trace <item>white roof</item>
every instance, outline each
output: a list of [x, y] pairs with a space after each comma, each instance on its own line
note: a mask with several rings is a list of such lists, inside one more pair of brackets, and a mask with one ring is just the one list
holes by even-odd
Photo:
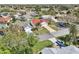
[[45, 22], [42, 22], [41, 24], [43, 28], [43, 26], [47, 26], [49, 25]]
[[29, 27], [25, 27], [24, 29], [26, 33], [32, 33], [31, 28]]
[[42, 18], [46, 19], [51, 18], [51, 15], [42, 15]]

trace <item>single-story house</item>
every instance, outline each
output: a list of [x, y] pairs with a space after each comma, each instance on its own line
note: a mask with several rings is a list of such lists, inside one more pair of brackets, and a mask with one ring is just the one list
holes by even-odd
[[42, 15], [41, 18], [44, 19], [51, 19], [51, 15]]
[[32, 29], [32, 26], [29, 24], [24, 24], [22, 27], [25, 32], [28, 33], [33, 33], [31, 29]]
[[7, 25], [10, 21], [11, 20], [13, 19], [9, 16], [0, 16], [0, 33], [2, 34], [3, 31], [4, 33], [4, 29], [5, 29], [9, 26]]
[[33, 24], [37, 24], [43, 22], [47, 22], [47, 20], [45, 19], [32, 19], [31, 23]]
[[40, 19], [33, 19], [31, 20], [31, 24], [33, 27], [37, 27], [34, 25], [40, 24], [41, 23]]
[[0, 23], [6, 24], [10, 22], [10, 20], [11, 20], [13, 19], [9, 16], [0, 16]]
[[10, 13], [6, 12], [2, 12], [1, 14], [0, 12], [0, 16], [10, 16]]
[[33, 16], [37, 16], [38, 14], [37, 13], [33, 11], [33, 13], [31, 10], [30, 15]]

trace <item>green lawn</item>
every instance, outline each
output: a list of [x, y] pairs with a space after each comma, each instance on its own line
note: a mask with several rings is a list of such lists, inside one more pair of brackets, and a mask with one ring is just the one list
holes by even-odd
[[47, 33], [49, 33], [47, 29], [43, 28], [38, 28], [38, 31], [34, 31], [34, 34], [39, 35]]
[[43, 41], [41, 41], [36, 44], [32, 49], [34, 53], [41, 51], [44, 47], [49, 47], [47, 46], [53, 45], [51, 41], [47, 40]]

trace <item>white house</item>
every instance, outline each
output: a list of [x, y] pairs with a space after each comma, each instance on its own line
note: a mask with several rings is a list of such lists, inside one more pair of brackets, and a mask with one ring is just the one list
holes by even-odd
[[29, 27], [25, 27], [24, 29], [26, 33], [32, 33], [31, 29], [33, 29]]
[[51, 15], [42, 15], [41, 17], [44, 19], [50, 19], [51, 17]]

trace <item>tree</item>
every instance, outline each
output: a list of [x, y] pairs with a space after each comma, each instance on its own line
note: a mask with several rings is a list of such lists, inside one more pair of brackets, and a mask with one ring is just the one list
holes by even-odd
[[44, 48], [50, 45], [52, 45], [52, 42], [48, 40], [44, 41], [39, 41], [37, 37], [33, 34], [28, 34], [25, 32], [19, 29], [21, 28], [18, 26], [13, 25], [9, 27], [7, 31], [6, 30], [4, 36], [2, 36], [2, 38], [0, 40], [0, 53], [5, 53], [18, 54], [28, 54], [37, 53], [43, 49]]
[[40, 15], [41, 10], [41, 7], [40, 6], [36, 6], [35, 9], [35, 10], [40, 17], [41, 13]]
[[21, 31], [20, 32], [14, 31], [16, 32], [9, 30], [8, 30], [2, 38], [1, 40], [0, 38], [0, 43], [1, 47], [0, 45], [1, 49], [0, 47], [0, 53], [4, 53], [17, 54], [28, 54], [37, 53], [43, 49], [44, 48], [50, 45], [52, 45], [52, 42], [48, 40], [44, 41], [38, 41], [38, 38], [32, 34], [26, 34], [25, 32]]
[[0, 11], [1, 12], [14, 12], [15, 10], [14, 9], [6, 8], [2, 8]]
[[11, 54], [10, 50], [4, 45], [1, 43], [1, 40], [0, 43], [0, 54]]
[[66, 14], [71, 14], [71, 11], [69, 9]]
[[79, 17], [79, 8], [78, 10], [74, 10], [73, 12], [73, 16], [74, 15], [78, 17]]
[[[28, 45], [28, 49], [26, 50], [30, 50], [26, 52], [30, 53], [35, 53], [33, 54], [38, 53], [42, 50], [42, 49], [48, 46], [52, 45], [52, 42], [48, 40], [42, 41], [38, 41], [37, 37], [36, 37], [31, 34], [32, 35], [29, 35], [27, 39]], [[32, 52], [30, 52], [30, 51], [31, 51]]]
[[[13, 51], [10, 53], [19, 53], [21, 52], [19, 51], [23, 51], [21, 53], [24, 53], [24, 51], [23, 50], [26, 45], [27, 45], [26, 36], [27, 36], [26, 33], [22, 32], [19, 33], [18, 31], [18, 35], [16, 32], [8, 31], [2, 38], [2, 40], [1, 40], [4, 46], [6, 46], [6, 48], [7, 48], [11, 51]], [[22, 48], [22, 47], [23, 47], [23, 48]]]
[[77, 43], [77, 30], [76, 25], [72, 24], [69, 24], [70, 30], [70, 34], [63, 37], [59, 37], [59, 39], [62, 39], [65, 43], [67, 45], [71, 45], [72, 44], [76, 45]]
[[66, 35], [64, 38], [65, 45], [70, 45], [70, 41], [71, 37], [70, 35]]
[[53, 15], [55, 15], [57, 13], [51, 5], [48, 11], [48, 14]]
[[75, 42], [73, 43], [77, 43], [77, 38], [76, 40], [77, 34], [77, 30], [76, 25], [72, 24], [70, 26], [70, 30], [71, 42], [71, 43]]
[[17, 19], [14, 17], [13, 16], [12, 23], [15, 23]]
[[58, 8], [61, 10], [68, 10], [70, 8], [67, 6], [62, 5]]
[[29, 34], [27, 38], [28, 44], [30, 47], [33, 47], [38, 41], [37, 37], [33, 36], [33, 34], [30, 34], [30, 36]]

